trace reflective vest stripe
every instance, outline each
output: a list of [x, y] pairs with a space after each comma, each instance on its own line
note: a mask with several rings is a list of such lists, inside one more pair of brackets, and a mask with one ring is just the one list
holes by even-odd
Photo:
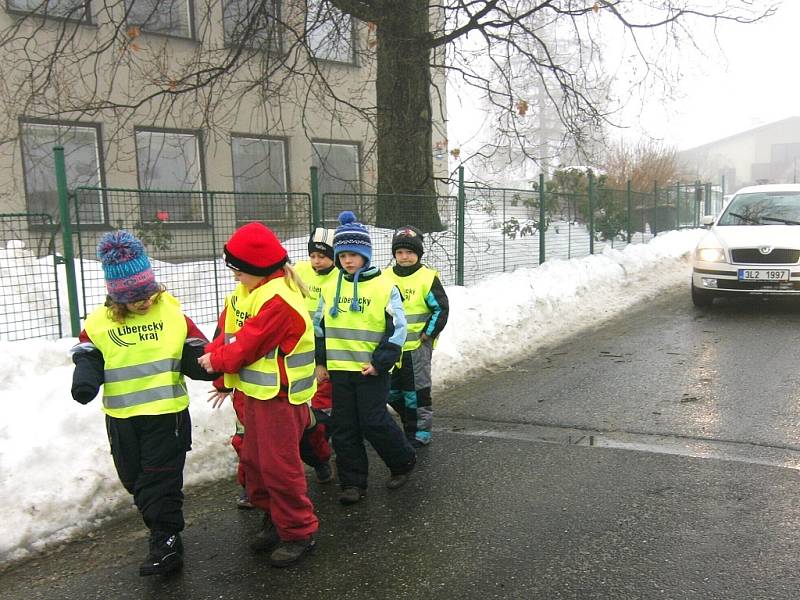
[[430, 316], [430, 312], [422, 314], [406, 314], [406, 319], [408, 324], [425, 323]]
[[387, 275], [396, 283], [404, 297], [403, 305], [408, 325], [408, 334], [402, 350], [407, 351], [413, 351], [421, 345], [420, 336], [432, 314], [432, 310], [427, 304], [426, 300], [437, 274], [435, 270], [423, 266], [412, 274], [407, 276], [399, 276], [393, 270], [387, 271]]
[[325, 333], [326, 337], [334, 338], [344, 340], [352, 340], [379, 343], [383, 338], [384, 332], [379, 332], [332, 327], [326, 327]]
[[[101, 306], [86, 317], [85, 332], [104, 357], [103, 411], [111, 417], [123, 419], [142, 415], [165, 414], [182, 410], [188, 406], [189, 399], [180, 368], [182, 352], [188, 333], [187, 321], [181, 311], [179, 302], [167, 292], [163, 292], [145, 315], [129, 314], [122, 324], [112, 320], [106, 307]], [[144, 330], [153, 335], [139, 336]]]
[[326, 353], [328, 361], [346, 361], [360, 363], [367, 363], [371, 361], [372, 357], [372, 352], [368, 351], [345, 350], [341, 349], [337, 350], [329, 349]]
[[316, 378], [315, 375], [313, 375], [293, 382], [290, 386], [290, 393], [297, 393], [312, 387]]
[[105, 383], [114, 383], [147, 376], [157, 375], [170, 372], [180, 372], [180, 360], [167, 358], [160, 360], [133, 366], [108, 369], [104, 371], [104, 379]]
[[239, 330], [250, 316], [258, 314], [262, 307], [274, 297], [279, 296], [303, 318], [306, 329], [292, 351], [285, 355], [279, 353], [278, 347], [235, 373], [225, 373], [224, 382], [227, 387], [236, 388], [251, 397], [260, 400], [269, 400], [281, 393], [282, 386], [280, 376], [279, 356], [283, 356], [283, 365], [288, 387], [288, 401], [293, 404], [302, 404], [310, 401], [316, 390], [314, 339], [313, 329], [306, 313], [308, 309], [299, 293], [285, 284], [284, 278], [273, 278], [250, 292], [240, 283], [235, 290], [226, 300], [225, 340], [232, 344]]
[[278, 382], [278, 377], [276, 373], [267, 373], [251, 369], [244, 368], [239, 371], [239, 377], [240, 381], [256, 385], [267, 386], [276, 386]]
[[309, 351], [301, 353], [285, 356], [285, 365], [290, 368], [299, 367], [313, 363], [315, 360], [315, 351]]
[[113, 396], [104, 396], [104, 403], [107, 408], [117, 409], [122, 408], [126, 408], [155, 401], [181, 397], [187, 393], [184, 387], [178, 384], [174, 384]]

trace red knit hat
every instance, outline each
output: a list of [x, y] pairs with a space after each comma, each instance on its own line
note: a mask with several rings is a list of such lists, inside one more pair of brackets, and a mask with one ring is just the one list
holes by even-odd
[[261, 223], [254, 222], [244, 225], [235, 231], [224, 247], [224, 258], [227, 266], [235, 270], [254, 275], [266, 276], [281, 268], [288, 260], [288, 255], [286, 250], [272, 231]]

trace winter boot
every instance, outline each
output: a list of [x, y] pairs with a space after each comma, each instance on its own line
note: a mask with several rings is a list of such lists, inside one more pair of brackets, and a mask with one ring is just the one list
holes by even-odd
[[409, 478], [411, 472], [414, 468], [416, 463], [416, 457], [415, 455], [411, 462], [400, 472], [393, 472], [387, 481], [386, 486], [389, 490], [394, 490], [399, 488], [406, 484]]
[[247, 490], [243, 488], [239, 497], [236, 504], [237, 508], [246, 510], [253, 509], [254, 505], [251, 503], [246, 491]]
[[312, 535], [307, 538], [293, 541], [280, 541], [279, 546], [270, 554], [270, 562], [273, 567], [281, 568], [290, 566], [300, 560], [306, 553], [310, 553], [313, 549], [315, 545], [315, 541]]
[[147, 556], [140, 566], [140, 576], [158, 575], [168, 573], [182, 567], [183, 563], [183, 546], [180, 533], [176, 533], [152, 532], [149, 541], [149, 552]]
[[331, 482], [334, 478], [330, 464], [330, 462], [326, 462], [314, 468], [316, 477], [318, 483], [323, 484]]
[[253, 538], [249, 546], [252, 552], [257, 553], [271, 551], [281, 542], [276, 529], [269, 515], [265, 513], [263, 520], [261, 529]]
[[357, 503], [366, 496], [366, 490], [356, 487], [344, 487], [341, 492], [339, 498], [340, 503], [346, 505], [351, 505]]

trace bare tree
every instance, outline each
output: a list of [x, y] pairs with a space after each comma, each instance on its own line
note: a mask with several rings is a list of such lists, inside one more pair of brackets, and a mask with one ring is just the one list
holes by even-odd
[[[365, 124], [372, 129], [361, 160], [377, 155], [377, 191], [391, 198], [378, 206], [377, 225], [394, 226], [407, 222], [411, 213], [426, 232], [442, 228], [434, 200], [417, 201], [417, 211], [408, 211], [408, 199], [392, 200], [392, 195], [411, 194], [434, 198], [436, 190], [432, 157], [433, 109], [444, 100], [442, 72], [480, 91], [505, 119], [505, 145], [515, 144], [532, 159], [537, 159], [525, 145], [525, 97], [519, 93], [519, 73], [542, 82], [542, 98], [551, 101], [568, 134], [579, 141], [585, 125], [611, 121], [607, 91], [596, 76], [596, 59], [602, 51], [604, 31], [629, 38], [641, 67], [641, 86], [663, 75], [669, 68], [662, 59], [678, 42], [692, 43], [692, 32], [697, 23], [727, 21], [751, 23], [770, 15], [776, 10], [765, 0], [718, 0], [712, 10], [701, 0], [443, 0], [196, 0], [192, 19], [179, 9], [187, 3], [176, 0], [8, 0], [8, 5], [19, 9], [0, 33], [0, 95], [15, 114], [54, 118], [102, 118], [115, 124], [105, 130], [109, 159], [131, 160], [113, 153], [113, 140], [141, 121], [172, 126], [187, 120], [218, 135], [241, 122], [243, 110], [261, 130], [289, 129], [299, 120], [310, 138], [325, 137], [317, 116], [328, 115], [330, 132]], [[355, 84], [314, 56], [321, 51], [352, 52], [355, 60], [376, 70]], [[578, 56], [566, 56], [552, 48], [552, 37], [544, 33], [554, 31], [577, 40]], [[183, 26], [190, 32], [179, 56], [175, 52], [175, 40], [142, 34]], [[17, 127], [13, 119], [0, 128], [0, 142], [16, 140]], [[508, 76], [493, 77], [485, 70], [487, 63]], [[361, 21], [354, 36], [351, 17]]]

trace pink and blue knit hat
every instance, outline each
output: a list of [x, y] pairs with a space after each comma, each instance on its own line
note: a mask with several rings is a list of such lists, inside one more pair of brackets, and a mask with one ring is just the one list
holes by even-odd
[[101, 261], [109, 297], [115, 302], [122, 304], [135, 302], [146, 299], [156, 293], [161, 289], [156, 280], [142, 243], [132, 234], [124, 230], [117, 230], [103, 235], [97, 246], [97, 257]]

